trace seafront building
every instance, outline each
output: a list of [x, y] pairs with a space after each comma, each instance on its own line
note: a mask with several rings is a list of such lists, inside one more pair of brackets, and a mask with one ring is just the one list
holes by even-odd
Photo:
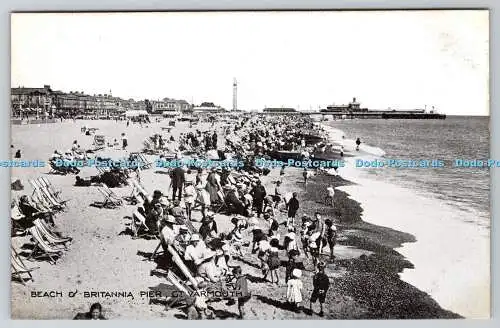
[[161, 114], [164, 112], [187, 112], [192, 110], [193, 106], [186, 101], [168, 98], [161, 100], [143, 100], [125, 99], [118, 97], [112, 96], [111, 92], [104, 94], [86, 94], [82, 91], [73, 91], [65, 92], [57, 90], [53, 90], [49, 85], [45, 85], [41, 88], [29, 88], [23, 87], [11, 88], [11, 103], [12, 117], [20, 118], [27, 116], [35, 116], [39, 117], [50, 116], [89, 116], [101, 118], [122, 115], [126, 112], [132, 110], [145, 110], [152, 114]]

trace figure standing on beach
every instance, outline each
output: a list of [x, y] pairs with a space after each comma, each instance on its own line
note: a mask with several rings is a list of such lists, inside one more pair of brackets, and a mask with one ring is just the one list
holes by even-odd
[[126, 136], [125, 133], [123, 133], [121, 134], [122, 138], [122, 149], [124, 150], [126, 149], [128, 145], [128, 141]]
[[359, 137], [356, 139], [356, 143], [357, 147], [356, 145], [356, 151], [359, 151], [359, 147], [361, 143], [361, 141]]
[[302, 274], [301, 270], [296, 268], [292, 272], [292, 278], [288, 280], [287, 287], [287, 301], [292, 308], [295, 312], [299, 312], [299, 306], [302, 301], [302, 293], [303, 285], [300, 279]]
[[304, 167], [303, 173], [304, 183], [305, 188], [307, 185], [308, 176], [308, 172], [306, 167]]
[[334, 199], [335, 191], [333, 186], [331, 185], [325, 190], [327, 190], [327, 194], [325, 197], [325, 204], [327, 205], [331, 205], [332, 209], [334, 206]]
[[254, 207], [256, 207], [257, 213], [257, 217], [260, 217], [262, 213], [263, 208], [264, 198], [265, 198], [267, 193], [266, 192], [265, 187], [261, 184], [261, 180], [259, 179], [256, 184], [250, 192], [251, 196], [252, 194]]
[[286, 225], [289, 226], [291, 220], [292, 227], [296, 223], [294, 222], [296, 214], [300, 206], [297, 197], [297, 192], [292, 193], [292, 197], [289, 201], [287, 205], [288, 205], [288, 216], [287, 220]]
[[192, 211], [191, 209], [195, 202], [196, 196], [197, 195], [195, 187], [193, 185], [193, 181], [191, 180], [186, 180], [185, 183], [185, 201], [186, 213], [188, 220], [192, 221]]
[[178, 200], [180, 201], [182, 197], [182, 191], [185, 180], [185, 173], [182, 167], [178, 166], [172, 170], [170, 178], [171, 178], [172, 194], [172, 200], [176, 200], [176, 194], [178, 194]]
[[239, 319], [244, 319], [245, 313], [244, 307], [246, 303], [250, 300], [251, 296], [248, 290], [248, 284], [247, 280], [246, 275], [242, 274], [242, 270], [240, 266], [238, 266], [233, 269], [233, 274], [236, 279], [235, 290], [238, 290], [242, 296], [238, 298], [238, 303]]
[[329, 247], [330, 253], [330, 258], [333, 262], [335, 258], [334, 252], [334, 248], [336, 244], [337, 236], [337, 229], [332, 220], [330, 219], [326, 219], [325, 221], [326, 231], [326, 239]]
[[319, 300], [320, 306], [320, 312], [317, 314], [321, 317], [324, 317], [323, 306], [326, 298], [326, 294], [330, 286], [330, 282], [328, 276], [324, 273], [325, 265], [323, 262], [320, 262], [317, 267], [318, 267], [318, 272], [314, 275], [313, 280], [313, 291], [311, 295], [310, 302], [310, 311], [312, 315], [312, 304]]

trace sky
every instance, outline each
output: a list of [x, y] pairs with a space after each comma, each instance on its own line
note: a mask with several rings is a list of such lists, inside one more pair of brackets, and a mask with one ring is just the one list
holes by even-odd
[[347, 104], [354, 97], [365, 107], [372, 109], [394, 109], [433, 108], [448, 115], [489, 115], [489, 33], [488, 10], [450, 10], [444, 11], [273, 12], [151, 13], [17, 13], [11, 15], [11, 86], [40, 87], [45, 84], [62, 91], [83, 91], [90, 94], [109, 93], [127, 99], [162, 99], [166, 97], [186, 100], [195, 104], [207, 101], [232, 109], [233, 77], [238, 80], [238, 110], [260, 110], [266, 107], [292, 107], [302, 110], [315, 110], [331, 104]]

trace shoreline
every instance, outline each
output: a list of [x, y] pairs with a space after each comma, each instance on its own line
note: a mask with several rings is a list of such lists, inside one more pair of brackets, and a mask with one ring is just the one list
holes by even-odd
[[[427, 319], [431, 318], [452, 319], [462, 318], [462, 316], [444, 309], [430, 296], [416, 287], [402, 280], [399, 275], [404, 269], [413, 268], [413, 264], [396, 250], [405, 243], [411, 243], [415, 241], [413, 235], [364, 221], [363, 216], [364, 211], [363, 204], [352, 198], [348, 192], [341, 190], [345, 186], [353, 186], [353, 182], [344, 179], [338, 176], [323, 176], [312, 178], [307, 187], [307, 195], [301, 203], [301, 208], [310, 211], [319, 210], [322, 216], [334, 217], [339, 233], [335, 254], [337, 258], [335, 271], [340, 271], [340, 276], [334, 278], [333, 288], [334, 292], [327, 296], [334, 305], [340, 298], [347, 302], [346, 296], [353, 307], [365, 310], [355, 319]], [[335, 210], [322, 204], [325, 189], [332, 182], [337, 189], [335, 196]], [[345, 314], [334, 318], [339, 319], [352, 318], [352, 314]], [[300, 172], [295, 178], [300, 180]]]
[[[486, 267], [489, 263], [489, 232], [482, 227], [464, 224], [462, 216], [468, 213], [421, 194], [414, 190], [369, 177], [362, 176], [352, 163], [358, 157], [349, 157], [345, 162], [352, 162], [339, 172], [354, 183], [339, 189], [350, 194], [352, 198], [362, 203], [364, 213], [362, 219], [366, 222], [409, 233], [414, 236], [414, 240], [404, 243], [394, 248], [415, 266], [403, 268], [399, 275], [400, 279], [427, 293], [444, 308], [469, 318], [485, 318], [485, 309], [489, 309], [489, 271]], [[458, 235], [446, 244], [441, 237], [449, 231]], [[483, 269], [477, 272], [465, 269], [465, 265]], [[343, 130], [327, 126], [338, 135], [343, 135]], [[468, 301], [472, 296], [482, 301], [472, 304]], [[440, 253], [436, 254], [435, 249], [441, 249]], [[371, 155], [359, 154], [364, 158]], [[459, 290], [455, 286], [462, 286]], [[429, 258], [429, 254], [435, 255]]]

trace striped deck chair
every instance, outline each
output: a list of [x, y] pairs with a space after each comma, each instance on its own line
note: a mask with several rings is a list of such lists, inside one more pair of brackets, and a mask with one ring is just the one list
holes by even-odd
[[30, 198], [30, 203], [42, 213], [53, 213], [52, 205], [45, 199], [41, 197], [36, 193], [34, 193]]
[[34, 225], [37, 229], [40, 235], [51, 244], [58, 245], [58, 244], [63, 245], [67, 250], [67, 248], [66, 244], [70, 242], [71, 242], [72, 238], [68, 237], [63, 238], [58, 236], [53, 232], [49, 229], [47, 225], [42, 223], [43, 221], [39, 219], [37, 219], [33, 221]]
[[133, 212], [131, 226], [132, 230], [134, 234], [133, 239], [139, 238], [145, 236], [153, 237], [156, 239], [158, 238], [156, 233], [148, 228], [146, 224], [146, 218], [137, 210]]
[[123, 205], [123, 200], [112, 191], [107, 185], [103, 184], [101, 185], [103, 186], [97, 187], [99, 191], [105, 198], [104, 202], [103, 203], [103, 207], [111, 208], [115, 208], [119, 206]]
[[28, 260], [36, 259], [41, 258], [48, 258], [50, 259], [49, 263], [56, 265], [56, 259], [62, 255], [62, 249], [51, 244], [44, 240], [35, 226], [27, 229], [29, 233], [33, 238], [35, 247], [29, 255]]
[[[25, 280], [30, 281], [34, 281], [33, 277], [31, 274], [31, 272], [37, 269], [39, 269], [39, 267], [34, 267], [30, 268], [26, 267], [26, 266], [19, 255], [13, 247], [11, 245], [11, 266], [12, 270], [11, 274], [13, 278], [17, 278], [23, 285], [26, 285]], [[27, 275], [29, 277], [27, 278], [23, 277], [23, 275]]]
[[140, 194], [141, 194], [145, 197], [149, 198], [149, 194], [146, 190], [137, 179], [132, 179], [131, 181], [132, 187], [132, 191], [130, 196], [128, 197], [130, 198], [135, 197]]
[[62, 209], [63, 205], [58, 202], [57, 201], [44, 186], [40, 185], [38, 181], [36, 180], [29, 180], [29, 183], [33, 186], [34, 192], [33, 190], [33, 194], [37, 194], [38, 197], [45, 200], [48, 204], [49, 203], [51, 208], [58, 209]]

